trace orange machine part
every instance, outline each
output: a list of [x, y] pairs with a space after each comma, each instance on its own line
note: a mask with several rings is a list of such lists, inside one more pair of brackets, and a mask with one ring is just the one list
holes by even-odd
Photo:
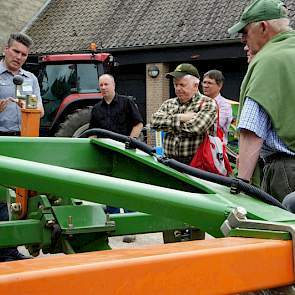
[[186, 294], [232, 294], [240, 292], [270, 288], [292, 284], [294, 281], [292, 245], [291, 241], [268, 240], [245, 238], [223, 238], [154, 246], [137, 249], [125, 249], [94, 252], [64, 256], [54, 256], [22, 261], [9, 262], [0, 264], [0, 294], [18, 295], [23, 294], [37, 295], [44, 294], [81, 294], [85, 295], [96, 294], [141, 294]]
[[21, 135], [21, 136], [30, 137], [38, 137], [39, 135], [40, 121], [40, 117], [41, 111], [38, 109], [21, 109], [22, 115]]
[[[21, 109], [22, 115], [21, 136], [28, 137], [38, 137], [39, 135], [40, 121], [40, 117], [41, 111], [37, 109]], [[21, 205], [20, 210], [18, 213], [18, 216], [20, 219], [25, 217], [27, 212], [27, 205], [29, 193], [27, 189], [21, 188], [16, 188], [16, 203], [18, 203]]]

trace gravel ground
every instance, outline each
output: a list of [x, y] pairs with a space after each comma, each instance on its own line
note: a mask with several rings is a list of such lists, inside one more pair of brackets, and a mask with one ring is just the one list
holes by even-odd
[[[110, 245], [112, 249], [135, 248], [139, 248], [143, 246], [152, 245], [156, 245], [163, 244], [163, 240], [162, 231], [157, 233], [140, 234], [136, 235], [136, 239], [135, 242], [129, 243], [127, 243], [123, 242], [123, 236], [114, 237], [110, 237], [109, 240]], [[29, 255], [29, 254], [25, 247], [21, 246], [22, 247], [18, 247], [19, 251], [25, 255]], [[63, 253], [57, 254], [45, 254], [41, 253], [38, 257], [44, 257], [52, 255], [64, 255]], [[206, 235], [206, 239], [212, 239], [213, 237], [207, 234]]]
[[110, 240], [110, 245], [112, 249], [129, 248], [135, 248], [147, 245], [162, 244], [163, 244], [163, 239], [162, 234], [160, 231], [159, 233], [141, 234], [136, 235], [136, 239], [135, 242], [129, 243], [122, 242], [123, 238], [122, 236], [116, 237], [112, 237], [108, 240]]
[[[123, 242], [123, 238], [122, 236], [114, 237], [109, 238], [109, 242], [112, 249], [132, 248], [136, 248], [148, 245], [163, 244], [163, 240], [162, 233], [160, 232], [158, 233], [140, 234], [136, 235], [136, 237], [135, 242], [129, 243], [127, 243]], [[30, 255], [25, 247], [21, 246], [22, 247], [18, 247], [19, 251], [23, 254], [26, 255]], [[54, 255], [65, 255], [61, 253], [59, 254], [45, 254], [41, 253], [38, 257], [44, 257]]]

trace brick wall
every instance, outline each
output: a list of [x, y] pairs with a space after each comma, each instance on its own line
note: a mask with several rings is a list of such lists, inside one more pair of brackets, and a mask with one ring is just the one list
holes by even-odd
[[[156, 63], [154, 64], [147, 64], [146, 67], [146, 107], [147, 123], [149, 123], [151, 118], [152, 114], [158, 110], [163, 101], [169, 98], [169, 80], [164, 76], [168, 73], [169, 69], [168, 64], [162, 63]], [[159, 70], [159, 75], [155, 78], [150, 77], [148, 73], [148, 69], [152, 66], [157, 66]], [[147, 135], [147, 143], [153, 146], [155, 145], [155, 133], [148, 130]]]
[[2, 50], [6, 43], [8, 37], [12, 32], [19, 31], [26, 25], [39, 10], [46, 1], [47, 0], [32, 0], [28, 1], [10, 0], [0, 0], [1, 7], [0, 12], [0, 49]]
[[[152, 114], [157, 110], [164, 100], [168, 99], [169, 97], [169, 81], [165, 76], [166, 74], [169, 70], [168, 64], [162, 63], [157, 63], [153, 64], [147, 64], [146, 67], [146, 105], [147, 119], [147, 123], [149, 123]], [[159, 75], [155, 78], [153, 78], [148, 75], [148, 71], [149, 67], [154, 65], [159, 68]]]

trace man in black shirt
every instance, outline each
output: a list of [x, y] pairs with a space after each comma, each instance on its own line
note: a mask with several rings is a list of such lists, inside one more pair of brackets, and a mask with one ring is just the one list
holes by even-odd
[[[113, 76], [106, 74], [99, 77], [99, 84], [100, 90], [104, 98], [94, 106], [92, 110], [89, 128], [101, 128], [124, 135], [137, 138], [140, 134], [143, 127], [143, 119], [136, 105], [133, 100], [125, 96], [119, 95], [115, 92], [115, 82]], [[106, 212], [111, 213], [120, 213], [120, 209], [115, 207], [107, 206]], [[123, 239], [124, 242], [132, 242], [135, 240], [135, 236], [125, 236]]]
[[124, 135], [137, 138], [140, 134], [143, 127], [143, 120], [141, 115], [136, 105], [133, 100], [125, 96], [118, 95], [115, 91], [115, 84], [113, 76], [106, 74], [99, 77], [99, 84], [100, 90], [104, 98], [93, 107], [90, 122], [89, 128], [100, 128], [115, 132]]

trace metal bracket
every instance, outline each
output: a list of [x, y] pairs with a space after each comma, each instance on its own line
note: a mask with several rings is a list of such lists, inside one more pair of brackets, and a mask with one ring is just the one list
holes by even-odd
[[264, 221], [247, 219], [246, 215], [247, 213], [246, 209], [242, 207], [237, 207], [231, 211], [228, 217], [221, 226], [221, 230], [224, 236], [228, 236], [231, 230], [238, 228], [264, 230], [282, 231], [290, 233], [292, 238], [293, 260], [293, 271], [295, 276], [295, 225], [281, 223]]

